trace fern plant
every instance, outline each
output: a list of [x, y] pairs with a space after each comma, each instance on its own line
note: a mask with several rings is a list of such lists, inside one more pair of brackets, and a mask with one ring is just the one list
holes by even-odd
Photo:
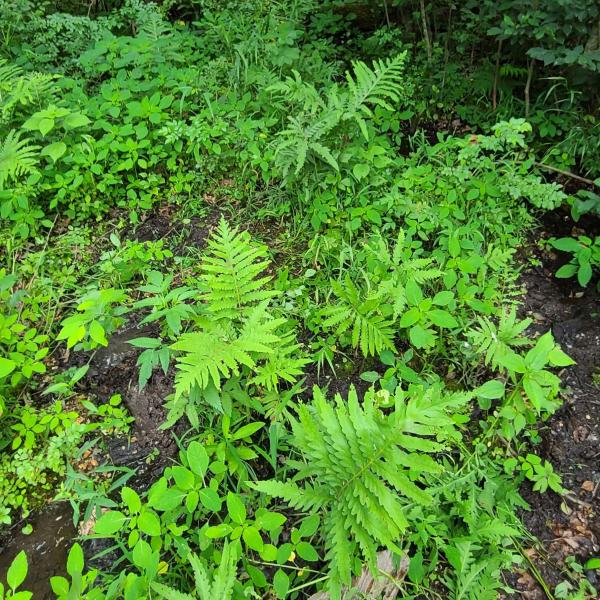
[[343, 285], [335, 280], [331, 283], [333, 292], [338, 297], [338, 302], [323, 309], [322, 314], [324, 318], [322, 325], [326, 328], [336, 327], [335, 335], [339, 336], [350, 330], [351, 335], [351, 343], [354, 348], [359, 347], [364, 356], [376, 355], [386, 349], [395, 350], [393, 339], [394, 337], [393, 319], [381, 314], [381, 298], [379, 294], [375, 293], [368, 294], [366, 299], [347, 275]]
[[530, 340], [522, 335], [531, 323], [531, 319], [518, 320], [516, 310], [513, 306], [510, 310], [504, 310], [497, 325], [486, 317], [478, 317], [479, 326], [466, 332], [473, 350], [478, 356], [483, 357], [483, 361], [486, 366], [490, 366], [495, 370], [517, 355], [513, 348], [520, 348], [531, 344]]
[[265, 248], [252, 243], [249, 235], [233, 229], [222, 219], [217, 230], [208, 243], [208, 251], [201, 264], [201, 281], [204, 291], [200, 296], [195, 329], [180, 336], [170, 348], [178, 355], [177, 359], [174, 394], [167, 404], [169, 412], [163, 428], [171, 427], [185, 412], [193, 425], [198, 423], [197, 405], [202, 402], [221, 413], [224, 409], [220, 394], [223, 381], [235, 377], [245, 384], [269, 391], [276, 390], [281, 382], [295, 382], [307, 360], [302, 354], [293, 334], [286, 325], [286, 320], [275, 315], [268, 302], [279, 293], [265, 288], [271, 277], [263, 275], [268, 266]]
[[0, 189], [3, 189], [6, 182], [10, 180], [17, 180], [24, 175], [33, 171], [37, 164], [37, 159], [39, 146], [32, 144], [30, 139], [26, 138], [20, 138], [20, 133], [14, 130], [10, 130], [6, 137], [0, 145]]
[[6, 124], [10, 122], [16, 110], [20, 107], [37, 104], [42, 100], [53, 100], [56, 89], [56, 75], [35, 72], [25, 73], [21, 67], [9, 63], [4, 59], [0, 59], [0, 124]]
[[188, 554], [188, 560], [192, 568], [194, 578], [195, 590], [193, 594], [184, 593], [160, 583], [153, 583], [152, 587], [163, 598], [167, 600], [231, 600], [233, 596], [233, 591], [236, 580], [237, 562], [237, 556], [233, 546], [226, 543], [222, 551], [221, 560], [218, 567], [212, 577], [199, 556], [192, 553]]
[[400, 99], [403, 88], [403, 69], [405, 53], [386, 61], [376, 61], [371, 68], [362, 61], [353, 62], [353, 73], [346, 72], [346, 87], [340, 88], [336, 85], [331, 86], [324, 97], [319, 98], [314, 87], [303, 82], [298, 75], [270, 88], [287, 96], [299, 105], [299, 113], [289, 116], [289, 125], [279, 133], [279, 140], [275, 150], [276, 160], [285, 178], [292, 171], [297, 177], [308, 162], [316, 166], [321, 162], [325, 162], [336, 171], [340, 170], [337, 157], [338, 151], [334, 148], [335, 142], [340, 147], [340, 140], [344, 138], [341, 126], [345, 123], [355, 123], [366, 140], [369, 136], [366, 119], [373, 117], [370, 106], [380, 106], [391, 109], [391, 102], [396, 102]]
[[202, 275], [200, 279], [206, 290], [201, 299], [206, 305], [207, 311], [217, 319], [225, 319], [229, 320], [240, 318], [259, 303], [277, 296], [277, 292], [264, 289], [272, 277], [262, 275], [269, 265], [266, 248], [252, 243], [248, 233], [231, 229], [225, 220], [221, 219], [220, 223], [214, 235], [209, 238], [208, 243], [209, 252], [204, 258], [201, 265]]
[[[416, 256], [405, 233], [401, 231], [392, 249], [382, 237], [374, 237], [365, 250], [358, 255], [355, 262], [355, 270], [362, 273], [363, 283], [355, 283], [347, 273], [343, 281], [332, 281], [331, 286], [337, 300], [321, 310], [322, 326], [325, 330], [334, 329], [334, 335], [338, 338], [349, 335], [349, 341], [353, 348], [359, 348], [364, 357], [376, 355], [385, 350], [395, 351], [394, 338], [404, 325], [404, 319], [397, 320], [405, 314], [408, 306], [420, 305], [423, 297], [419, 284], [431, 284], [443, 274], [436, 266], [433, 259]], [[433, 299], [425, 299], [431, 306], [452, 295], [447, 290]], [[418, 297], [410, 292], [418, 289]], [[412, 342], [414, 336], [409, 332]], [[416, 325], [414, 320], [409, 325]]]
[[445, 450], [448, 442], [458, 435], [450, 412], [460, 410], [469, 402], [470, 394], [446, 394], [439, 388], [414, 388], [408, 396], [399, 389], [393, 400], [394, 410], [387, 415], [378, 408], [382, 392], [369, 391], [361, 404], [354, 389], [349, 392], [347, 403], [338, 393], [333, 403], [329, 403], [319, 388], [315, 387], [312, 404], [299, 406], [298, 418], [292, 420], [293, 446], [305, 457], [292, 481], [263, 481], [251, 484], [256, 489], [268, 495], [285, 499], [293, 508], [322, 515], [323, 523], [322, 531], [330, 575], [328, 588], [334, 598], [339, 597], [342, 585], [350, 585], [355, 557], [361, 556], [374, 570], [378, 546], [384, 546], [399, 553], [398, 542], [408, 525], [407, 512], [412, 505], [429, 505], [433, 498], [424, 487], [425, 474], [440, 473], [446, 468], [431, 455]]

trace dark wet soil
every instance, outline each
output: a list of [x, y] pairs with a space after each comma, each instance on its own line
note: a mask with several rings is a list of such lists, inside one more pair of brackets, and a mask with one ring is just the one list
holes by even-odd
[[0, 548], [0, 579], [5, 580], [6, 572], [17, 554], [22, 550], [26, 553], [29, 565], [28, 575], [23, 585], [23, 589], [33, 591], [33, 600], [49, 600], [55, 598], [50, 589], [49, 581], [52, 576], [65, 575], [66, 558], [77, 532], [72, 522], [72, 511], [69, 503], [56, 503], [50, 505], [28, 521], [33, 527], [33, 532], [29, 535], [24, 534], [15, 527], [11, 530], [10, 535], [5, 537]]
[[[558, 280], [553, 275], [567, 257], [540, 252], [537, 259], [542, 263], [525, 272], [523, 277], [526, 293], [522, 312], [534, 319], [533, 332], [540, 333], [551, 330], [555, 339], [577, 363], [561, 372], [564, 389], [564, 404], [541, 428], [542, 443], [534, 451], [552, 463], [556, 472], [561, 474], [564, 486], [570, 493], [562, 497], [552, 492], [539, 494], [526, 487], [522, 492], [533, 509], [523, 515], [525, 524], [529, 531], [540, 540], [542, 546], [529, 552], [544, 579], [551, 589], [565, 579], [564, 567], [566, 557], [575, 556], [580, 564], [600, 552], [600, 296], [594, 281], [586, 288], [580, 288], [575, 280]], [[541, 232], [542, 237], [572, 235], [573, 221], [555, 213], [546, 220], [546, 231]], [[528, 598], [545, 598], [542, 590], [525, 580], [521, 595]], [[594, 571], [587, 576], [597, 588], [600, 583]]]

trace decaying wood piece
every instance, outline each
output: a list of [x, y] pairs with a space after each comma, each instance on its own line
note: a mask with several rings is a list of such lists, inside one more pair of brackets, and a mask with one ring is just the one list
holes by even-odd
[[[353, 585], [350, 590], [344, 589], [342, 596], [342, 600], [351, 600], [359, 598], [367, 598], [371, 600], [395, 600], [399, 592], [398, 582], [404, 578], [408, 569], [409, 559], [405, 554], [399, 560], [395, 559], [398, 566], [394, 566], [394, 555], [389, 551], [378, 552], [377, 567], [380, 575], [374, 577], [366, 566], [363, 570], [361, 575], [353, 580]], [[308, 600], [331, 600], [328, 592], [320, 592], [311, 596]]]

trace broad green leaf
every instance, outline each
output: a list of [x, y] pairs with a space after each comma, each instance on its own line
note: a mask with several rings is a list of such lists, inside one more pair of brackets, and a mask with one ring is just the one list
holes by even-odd
[[296, 549], [297, 554], [303, 559], [309, 562], [315, 562], [320, 559], [319, 555], [311, 544], [305, 541], [302, 541], [297, 544]]
[[256, 520], [258, 525], [263, 529], [267, 531], [272, 531], [283, 525], [287, 520], [285, 516], [276, 512], [266, 511], [257, 516]]
[[458, 323], [452, 315], [446, 311], [439, 309], [435, 309], [428, 311], [427, 316], [431, 321], [435, 325], [442, 328], [453, 328], [458, 327]]
[[193, 473], [188, 469], [180, 465], [177, 465], [171, 468], [171, 472], [178, 487], [182, 489], [187, 491], [193, 489], [195, 482], [195, 478]]
[[400, 320], [399, 327], [406, 328], [410, 327], [419, 321], [421, 317], [421, 314], [418, 308], [414, 307], [407, 311], [403, 314]]
[[278, 569], [275, 574], [273, 581], [273, 587], [277, 596], [278, 600], [283, 600], [287, 595], [289, 589], [290, 583], [289, 578], [285, 572], [281, 569]]
[[2, 357], [0, 357], [0, 379], [4, 378], [14, 371], [17, 365], [13, 360]]
[[569, 263], [564, 265], [558, 269], [555, 275], [558, 278], [569, 278], [575, 275], [578, 271], [578, 267], [574, 264]]
[[193, 441], [189, 445], [186, 452], [188, 462], [191, 470], [199, 476], [204, 477], [208, 469], [209, 459], [208, 455], [203, 445], [197, 441]]
[[64, 117], [63, 124], [66, 129], [73, 129], [84, 126], [90, 123], [90, 119], [86, 116], [80, 113], [72, 113]]
[[224, 537], [231, 533], [232, 529], [230, 525], [223, 523], [215, 526], [208, 527], [205, 531], [205, 536], [212, 539], [216, 539]]
[[84, 556], [82, 548], [79, 544], [75, 543], [72, 547], [68, 555], [66, 568], [69, 575], [73, 577], [77, 574], [82, 574], [84, 566]]
[[353, 168], [353, 173], [357, 180], [361, 180], [366, 177], [369, 173], [370, 172], [370, 168], [368, 164], [356, 164]]
[[229, 492], [226, 499], [228, 513], [233, 522], [242, 525], [246, 520], [246, 509], [242, 501], [236, 493]]
[[21, 550], [12, 562], [6, 573], [6, 580], [10, 588], [14, 590], [20, 586], [24, 581], [27, 575], [28, 569], [28, 564], [25, 552]]
[[243, 529], [242, 537], [247, 546], [252, 549], [259, 552], [262, 550], [264, 543], [262, 538], [257, 528], [253, 526], [250, 526]]
[[108, 341], [105, 335], [105, 331], [101, 324], [95, 320], [90, 323], [89, 330], [89, 334], [91, 339], [98, 344], [102, 346], [108, 346]]
[[66, 144], [63, 142], [56, 142], [44, 147], [41, 152], [41, 155], [48, 156], [55, 162], [66, 152], [67, 148]]
[[491, 380], [478, 387], [475, 391], [475, 394], [479, 397], [488, 399], [492, 400], [502, 398], [505, 392], [505, 387], [504, 383], [498, 380]]
[[405, 287], [406, 296], [408, 303], [412, 306], [417, 306], [423, 299], [423, 294], [419, 285], [415, 281], [411, 279], [407, 283]]
[[152, 537], [160, 535], [161, 531], [161, 527], [160, 520], [156, 513], [150, 510], [146, 510], [138, 517], [137, 524], [138, 528], [144, 533]]
[[110, 536], [121, 530], [129, 518], [119, 511], [108, 511], [101, 516], [96, 522], [94, 528], [94, 533], [101, 535]]
[[141, 508], [141, 500], [137, 492], [130, 487], [124, 486], [121, 490], [121, 497], [123, 501], [130, 513], [135, 514], [139, 512]]
[[250, 437], [264, 426], [264, 423], [260, 422], [256, 422], [252, 423], [249, 423], [243, 426], [234, 433], [231, 438], [233, 440], [239, 440], [245, 438]]
[[425, 348], [434, 345], [436, 338], [434, 334], [431, 329], [426, 329], [417, 324], [409, 330], [409, 337], [412, 344], [417, 348]]

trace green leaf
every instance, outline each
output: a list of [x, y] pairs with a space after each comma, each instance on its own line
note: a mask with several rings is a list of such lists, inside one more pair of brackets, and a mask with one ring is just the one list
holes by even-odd
[[380, 374], [375, 371], [368, 371], [360, 374], [360, 379], [367, 382], [372, 383], [374, 383], [379, 380], [380, 376]]
[[577, 273], [578, 269], [577, 265], [570, 263], [564, 265], [558, 269], [555, 275], [558, 278], [569, 278], [573, 276]]
[[186, 452], [188, 463], [191, 470], [196, 474], [204, 477], [207, 471], [209, 463], [209, 457], [203, 445], [197, 441], [193, 441], [189, 445]]
[[408, 577], [412, 582], [417, 584], [421, 582], [425, 574], [425, 569], [423, 565], [423, 555], [418, 551], [410, 560], [408, 571]]
[[56, 142], [44, 147], [40, 154], [46, 156], [50, 156], [54, 163], [62, 156], [63, 156], [67, 149], [66, 143], [62, 142]]
[[230, 525], [223, 523], [215, 526], [208, 527], [205, 532], [206, 537], [212, 539], [216, 539], [224, 537], [230, 534], [232, 530]]
[[558, 367], [564, 367], [571, 366], [577, 363], [557, 346], [555, 346], [550, 352], [548, 356], [549, 363], [553, 366]]
[[161, 340], [156, 338], [141, 337], [133, 339], [127, 341], [127, 343], [135, 347], [147, 349], [155, 349], [161, 346]]
[[273, 586], [278, 599], [283, 600], [287, 595], [289, 589], [290, 583], [289, 578], [286, 573], [282, 569], [278, 569], [275, 574], [273, 581]]
[[263, 529], [267, 531], [272, 531], [282, 526], [286, 522], [287, 518], [283, 515], [276, 512], [266, 511], [257, 516], [256, 520], [258, 525]]
[[136, 491], [129, 487], [125, 486], [121, 490], [121, 497], [124, 503], [131, 514], [136, 514], [140, 511], [141, 507], [141, 500], [139, 496]]
[[584, 262], [579, 268], [577, 273], [577, 277], [579, 284], [583, 287], [587, 286], [592, 277], [592, 268], [590, 262]]
[[417, 348], [425, 348], [431, 346], [435, 344], [435, 336], [433, 332], [429, 329], [424, 328], [419, 325], [416, 325], [410, 329], [409, 333], [409, 337], [412, 344]]
[[595, 570], [600, 570], [600, 557], [596, 557], [589, 559], [585, 564], [584, 569], [588, 570], [597, 569]]
[[315, 534], [318, 529], [320, 523], [320, 519], [319, 515], [312, 515], [305, 518], [301, 523], [299, 529], [300, 535], [303, 537], [310, 537]]
[[204, 507], [214, 512], [219, 512], [221, 509], [222, 502], [217, 492], [211, 488], [207, 488], [200, 490], [199, 495], [200, 501]]
[[243, 426], [234, 433], [231, 438], [233, 440], [238, 440], [250, 437], [257, 431], [261, 429], [265, 424], [261, 422], [255, 422], [253, 423], [249, 423]]
[[89, 334], [91, 339], [98, 344], [102, 346], [108, 346], [108, 341], [105, 336], [105, 331], [101, 324], [95, 320], [90, 323], [89, 330]]
[[167, 511], [172, 510], [183, 504], [186, 496], [186, 492], [177, 488], [169, 488], [167, 489], [157, 489], [155, 494], [151, 491], [148, 500], [148, 506], [160, 511]]
[[479, 397], [492, 400], [502, 398], [505, 393], [505, 387], [504, 383], [498, 380], [492, 380], [485, 383], [479, 387], [475, 390], [475, 394]]
[[68, 580], [64, 577], [60, 576], [54, 576], [50, 578], [50, 584], [53, 592], [58, 596], [63, 596], [69, 593], [69, 584]]
[[12, 360], [2, 357], [0, 357], [0, 379], [4, 378], [10, 374], [16, 367], [16, 363]]
[[296, 551], [301, 558], [309, 562], [315, 562], [320, 560], [319, 555], [311, 544], [305, 541], [300, 541], [296, 547]]
[[353, 173], [357, 180], [359, 180], [359, 181], [364, 178], [369, 174], [370, 170], [370, 168], [368, 164], [356, 164], [353, 168]]
[[160, 520], [156, 513], [150, 510], [146, 510], [138, 517], [137, 524], [138, 528], [144, 533], [148, 535], [153, 537], [161, 535], [161, 527]]
[[11, 589], [14, 590], [22, 584], [27, 576], [28, 568], [27, 558], [25, 553], [22, 549], [12, 562], [7, 571], [6, 578], [8, 584]]
[[37, 122], [37, 127], [42, 135], [46, 136], [45, 135], [51, 131], [54, 127], [55, 123], [54, 119], [48, 118], [42, 118]]
[[72, 577], [78, 574], [82, 574], [84, 566], [84, 555], [81, 547], [79, 544], [75, 543], [72, 547], [68, 555], [66, 568], [68, 574]]
[[87, 125], [91, 122], [89, 118], [83, 114], [79, 113], [72, 113], [64, 118], [63, 123], [65, 129], [73, 129]]
[[260, 534], [257, 528], [253, 526], [248, 527], [244, 528], [242, 536], [244, 541], [248, 547], [256, 551], [260, 552], [263, 548], [264, 543]]
[[423, 294], [419, 285], [415, 281], [411, 279], [407, 283], [405, 288], [406, 296], [408, 303], [412, 306], [417, 306], [423, 299]]
[[559, 238], [561, 239], [553, 240], [550, 242], [553, 247], [559, 250], [568, 252], [577, 253], [581, 249], [581, 245], [576, 239], [572, 238]]
[[418, 323], [421, 317], [420, 311], [415, 306], [407, 311], [403, 314], [400, 320], [399, 326], [402, 328], [406, 328], [410, 327], [416, 323]]
[[194, 474], [188, 469], [180, 465], [177, 465], [171, 468], [171, 472], [178, 487], [186, 491], [190, 490], [194, 488], [195, 480]]
[[442, 328], [453, 328], [458, 327], [458, 323], [452, 315], [446, 311], [439, 309], [433, 309], [427, 312], [427, 316], [431, 321], [435, 325]]
[[229, 491], [226, 498], [226, 502], [229, 515], [233, 522], [241, 525], [245, 523], [247, 514], [246, 509], [242, 501], [239, 496]]
[[99, 535], [110, 536], [114, 534], [123, 528], [128, 519], [121, 511], [108, 511], [101, 516], [96, 522], [94, 528], [94, 532]]
[[433, 303], [439, 306], [446, 306], [454, 299], [454, 295], [451, 291], [445, 290], [439, 292], [435, 295], [433, 299]]

